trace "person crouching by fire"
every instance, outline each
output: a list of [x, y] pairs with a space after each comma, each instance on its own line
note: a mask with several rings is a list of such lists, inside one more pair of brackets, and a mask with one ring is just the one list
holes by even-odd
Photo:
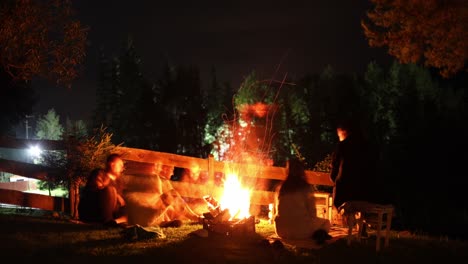
[[302, 161], [295, 157], [289, 160], [288, 173], [287, 178], [279, 185], [279, 189], [275, 194], [275, 201], [276, 207], [274, 221], [276, 234], [281, 238], [286, 239], [314, 239], [318, 244], [322, 244], [327, 240], [332, 238], [328, 233], [331, 227], [331, 222], [327, 219], [317, 217], [316, 204], [312, 186], [306, 181], [305, 174], [305, 166]]

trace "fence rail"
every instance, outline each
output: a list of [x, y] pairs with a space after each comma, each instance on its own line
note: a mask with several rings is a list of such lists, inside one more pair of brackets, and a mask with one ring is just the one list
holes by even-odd
[[[205, 159], [148, 150], [123, 147], [118, 147], [115, 151], [121, 154], [126, 162], [125, 176], [129, 179], [129, 184], [137, 180], [143, 182], [147, 179], [155, 176], [154, 171], [155, 164], [161, 164], [180, 168], [195, 169], [205, 172], [208, 176], [206, 184], [198, 184], [176, 181], [172, 181], [172, 185], [183, 197], [201, 198], [206, 195], [211, 195], [216, 198], [222, 194], [222, 186], [216, 185], [216, 173], [235, 172], [242, 177], [249, 177], [253, 179], [274, 180], [284, 180], [286, 176], [286, 168], [280, 167], [217, 161], [212, 157]], [[4, 203], [55, 211], [62, 211], [74, 215], [72, 203], [75, 202], [68, 198], [61, 198], [44, 195], [27, 193], [15, 190], [2, 189], [0, 185], [0, 203]], [[52, 169], [44, 166], [0, 158], [0, 172], [6, 172], [34, 179], [45, 180], [47, 175], [55, 173]], [[0, 138], [0, 148], [23, 149], [35, 144], [40, 144], [43, 149], [54, 150], [64, 149], [63, 141], [43, 141]], [[274, 201], [274, 193], [270, 190], [252, 189], [251, 204], [268, 205]], [[327, 173], [306, 170], [307, 181], [311, 184], [329, 186], [333, 185]], [[317, 197], [324, 198], [324, 206], [328, 216], [331, 216], [331, 201], [328, 193], [318, 193]]]

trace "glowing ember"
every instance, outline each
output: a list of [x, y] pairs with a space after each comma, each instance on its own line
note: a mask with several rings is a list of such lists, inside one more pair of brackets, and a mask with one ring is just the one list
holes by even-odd
[[220, 206], [222, 210], [228, 209], [231, 217], [230, 220], [235, 219], [239, 219], [248, 218], [250, 215], [249, 211], [250, 209], [250, 203], [251, 193], [249, 189], [243, 188], [236, 174], [231, 173], [226, 175], [226, 178], [224, 184], [224, 190], [222, 196], [220, 200]]

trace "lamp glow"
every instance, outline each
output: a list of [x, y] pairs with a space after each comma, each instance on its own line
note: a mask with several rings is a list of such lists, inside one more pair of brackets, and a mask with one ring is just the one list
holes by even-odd
[[43, 151], [39, 148], [41, 147], [35, 146], [31, 146], [28, 150], [29, 155], [32, 157], [36, 157], [36, 158], [40, 156], [42, 152]]

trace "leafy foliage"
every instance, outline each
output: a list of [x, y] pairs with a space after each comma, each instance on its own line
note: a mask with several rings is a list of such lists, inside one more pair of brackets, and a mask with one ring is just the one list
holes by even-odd
[[323, 160], [318, 162], [314, 165], [313, 170], [321, 172], [327, 172], [327, 173], [331, 172], [331, 168], [332, 156], [331, 154], [327, 154]]
[[63, 126], [60, 123], [60, 117], [56, 113], [54, 108], [48, 110], [47, 114], [39, 118], [36, 125], [36, 136], [38, 139], [57, 140], [61, 140], [64, 130]]
[[105, 164], [105, 160], [109, 154], [113, 152], [115, 148], [121, 145], [114, 145], [112, 142], [112, 134], [108, 133], [105, 127], [101, 127], [93, 132], [92, 136], [79, 139], [80, 138], [69, 137], [66, 141], [67, 150], [66, 163], [66, 175], [70, 182], [76, 183], [79, 185], [85, 182], [86, 179], [93, 169], [100, 168]]
[[79, 133], [73, 135], [71, 132], [64, 140], [66, 151], [48, 151], [43, 157], [42, 163], [47, 166], [54, 169], [47, 180], [54, 186], [68, 186], [73, 191], [75, 204], [75, 213], [77, 208], [79, 199], [79, 189], [86, 181], [88, 177], [94, 169], [103, 167], [106, 159], [109, 154], [115, 152], [115, 148], [121, 145], [114, 145], [112, 142], [112, 134], [108, 133], [104, 127], [94, 130], [90, 136], [83, 136]]
[[68, 188], [68, 182], [67, 178], [62, 176], [63, 170], [66, 166], [66, 161], [64, 158], [66, 154], [62, 151], [50, 150], [41, 154], [40, 163], [47, 165], [55, 169], [46, 175], [45, 179], [38, 182], [38, 186], [40, 190], [47, 190], [50, 197], [52, 194], [52, 190], [59, 188], [64, 189]]
[[257, 161], [279, 165], [283, 165], [294, 151], [292, 146], [297, 138], [294, 135], [297, 129], [302, 129], [309, 119], [309, 115], [304, 98], [292, 81], [285, 79], [281, 81], [269, 80], [259, 80], [254, 70], [245, 78], [240, 87], [233, 97], [234, 111], [231, 117], [224, 118], [224, 124], [217, 132], [213, 147], [212, 153], [222, 160], [235, 160], [239, 162], [248, 162], [252, 157]]
[[369, 20], [363, 20], [361, 23], [370, 46], [375, 47], [388, 47], [388, 52], [402, 63], [423, 63], [427, 66], [439, 69], [441, 75], [448, 78], [461, 71], [467, 71], [466, 64], [468, 56], [468, 7], [464, 0], [417, 0], [403, 1], [371, 0], [374, 6], [367, 14]]
[[[220, 84], [217, 78], [215, 69], [212, 69], [211, 74], [211, 82], [206, 93], [204, 95], [204, 99], [203, 99], [206, 110], [206, 123], [204, 129], [204, 140], [205, 146], [208, 146], [213, 149], [215, 145], [213, 145], [218, 137], [218, 133], [224, 124], [224, 121], [233, 114], [233, 107], [232, 103], [233, 91], [229, 84], [225, 83], [224, 84]], [[216, 156], [215, 158], [220, 158]]]
[[86, 137], [88, 133], [87, 130], [87, 126], [85, 122], [83, 120], [79, 120], [73, 121], [71, 119], [67, 118], [66, 120], [66, 124], [64, 132], [64, 137], [68, 137], [72, 136], [80, 139]]
[[[61, 140], [64, 129], [60, 123], [60, 117], [56, 113], [53, 108], [48, 110], [47, 114], [39, 118], [36, 125], [36, 138], [40, 139], [53, 140]], [[51, 195], [51, 190], [64, 185], [64, 179], [57, 178], [52, 175], [46, 175], [46, 181], [39, 181], [39, 189], [46, 189], [49, 191], [49, 195]], [[48, 164], [55, 164], [55, 166], [60, 166], [59, 164], [63, 163], [62, 157], [63, 153], [60, 151], [53, 150], [49, 150], [44, 153], [41, 158], [43, 163]]]
[[37, 76], [46, 78], [60, 85], [70, 86], [73, 80], [78, 76], [80, 63], [84, 62], [87, 32], [78, 20], [73, 19], [72, 15], [71, 1], [65, 0], [49, 0], [45, 1], [27, 0], [10, 0], [4, 2], [0, 9], [0, 64], [9, 74], [16, 79], [28, 81]]
[[234, 103], [236, 107], [252, 104], [259, 102], [267, 103], [268, 104], [273, 103], [276, 95], [275, 90], [269, 86], [268, 82], [259, 80], [257, 75], [255, 71], [253, 71], [245, 77], [240, 87], [234, 97]]

